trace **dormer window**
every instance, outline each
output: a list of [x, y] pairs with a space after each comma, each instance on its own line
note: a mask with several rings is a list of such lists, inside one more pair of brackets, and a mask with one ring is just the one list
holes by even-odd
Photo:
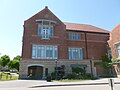
[[36, 20], [38, 23], [38, 34], [41, 38], [42, 39], [50, 39], [50, 37], [54, 35], [54, 28], [53, 28], [56, 23], [55, 21], [49, 20], [39, 19], [41, 20]]

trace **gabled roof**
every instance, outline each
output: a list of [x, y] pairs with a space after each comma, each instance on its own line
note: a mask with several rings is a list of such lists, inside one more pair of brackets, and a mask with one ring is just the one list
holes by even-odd
[[47, 6], [45, 6], [45, 8], [34, 15], [25, 21], [28, 21], [32, 19], [34, 20], [35, 18], [35, 20], [44, 19], [49, 20], [58, 21], [62, 23], [63, 23], [60, 19], [49, 10]]
[[[120, 29], [120, 25], [119, 23], [118, 25], [113, 28], [112, 33], [115, 29], [115, 31], [118, 30]], [[119, 29], [118, 29], [118, 28], [119, 28]]]
[[79, 31], [90, 32], [103, 33], [109, 34], [108, 33], [110, 32], [108, 31], [103, 29], [90, 25], [84, 24], [80, 24], [72, 23], [64, 22], [65, 26], [66, 24], [66, 29], [69, 30]]

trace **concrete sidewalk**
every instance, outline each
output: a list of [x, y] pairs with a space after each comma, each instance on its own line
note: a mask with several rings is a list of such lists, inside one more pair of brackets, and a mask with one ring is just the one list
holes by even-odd
[[[35, 89], [33, 88], [46, 87], [53, 87], [62, 86], [60, 87], [65, 86], [92, 86], [97, 85], [95, 86], [99, 85], [100, 86], [105, 85], [109, 86], [108, 83], [108, 78], [104, 78], [106, 79], [91, 80], [82, 81], [78, 82], [58, 82], [56, 81], [52, 82], [48, 82], [44, 80], [20, 80], [6, 81], [0, 81], [0, 90], [3, 90], [4, 87], [4, 90], [10, 90], [8, 89], [14, 90], [14, 87], [16, 89], [20, 89], [21, 90], [22, 88], [27, 88], [31, 89], [29, 88], [33, 89], [31, 88]], [[120, 78], [113, 78], [116, 85], [120, 85]], [[24, 89], [26, 90], [28, 89]]]
[[[109, 84], [108, 81], [109, 78], [105, 78], [103, 79], [93, 80], [89, 80], [77, 82], [58, 82], [60, 81], [56, 82], [58, 81], [52, 82], [47, 82], [39, 85], [35, 85], [29, 88], [45, 87], [49, 87], [62, 86], [72, 86], [85, 85], [102, 85]], [[119, 84], [120, 86], [120, 78], [111, 78], [114, 79], [114, 83], [117, 84]]]

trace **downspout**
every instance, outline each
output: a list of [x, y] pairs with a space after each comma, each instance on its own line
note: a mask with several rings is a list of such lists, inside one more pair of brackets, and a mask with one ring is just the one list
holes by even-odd
[[87, 40], [87, 36], [85, 31], [84, 35], [85, 33], [85, 42], [86, 54], [86, 59], [88, 59], [88, 51]]
[[[85, 41], [86, 53], [86, 59], [88, 59], [88, 51], [87, 40], [87, 36], [85, 31]], [[92, 65], [93, 67], [92, 62], [92, 60], [90, 60], [90, 65], [91, 73], [91, 77], [93, 77], [93, 70]]]

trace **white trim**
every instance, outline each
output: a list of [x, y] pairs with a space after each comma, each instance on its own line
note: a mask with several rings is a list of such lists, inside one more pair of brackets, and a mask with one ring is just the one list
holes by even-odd
[[[52, 59], [50, 60], [55, 59], [59, 58], [58, 57], [58, 55], [55, 57], [55, 51], [57, 51], [57, 55], [58, 53], [58, 46], [54, 45], [34, 45], [33, 43], [32, 48], [32, 59]], [[46, 54], [47, 47], [52, 48], [52, 57], [47, 57]], [[42, 47], [44, 47], [40, 49], [42, 50], [41, 51], [41, 52], [44, 51], [44, 52], [45, 53], [41, 53], [40, 57], [38, 54], [38, 47]], [[43, 51], [43, 48], [44, 48], [44, 49]], [[43, 54], [43, 56], [41, 55]], [[34, 52], [33, 53], [33, 51], [34, 51]]]
[[[51, 25], [44, 25], [38, 24], [38, 35], [42, 36], [41, 37], [41, 39], [50, 39], [50, 37], [54, 35], [53, 30], [53, 26]], [[51, 32], [52, 30], [52, 34]], [[49, 22], [49, 24], [50, 24], [50, 23]], [[44, 28], [43, 29], [43, 27], [44, 27]]]
[[44, 65], [40, 64], [31, 64], [27, 65], [27, 67], [34, 66], [40, 66], [44, 67]]
[[58, 22], [51, 20], [42, 19], [38, 19], [34, 21], [38, 22], [40, 21], [44, 22], [45, 21], [51, 22], [56, 24]]
[[[83, 60], [83, 52], [82, 48], [68, 48], [69, 58], [69, 60], [79, 60]], [[78, 59], [74, 58], [74, 56], [73, 52], [76, 52], [76, 50], [78, 54], [78, 58], [76, 58]], [[70, 55], [71, 52], [72, 55]]]

